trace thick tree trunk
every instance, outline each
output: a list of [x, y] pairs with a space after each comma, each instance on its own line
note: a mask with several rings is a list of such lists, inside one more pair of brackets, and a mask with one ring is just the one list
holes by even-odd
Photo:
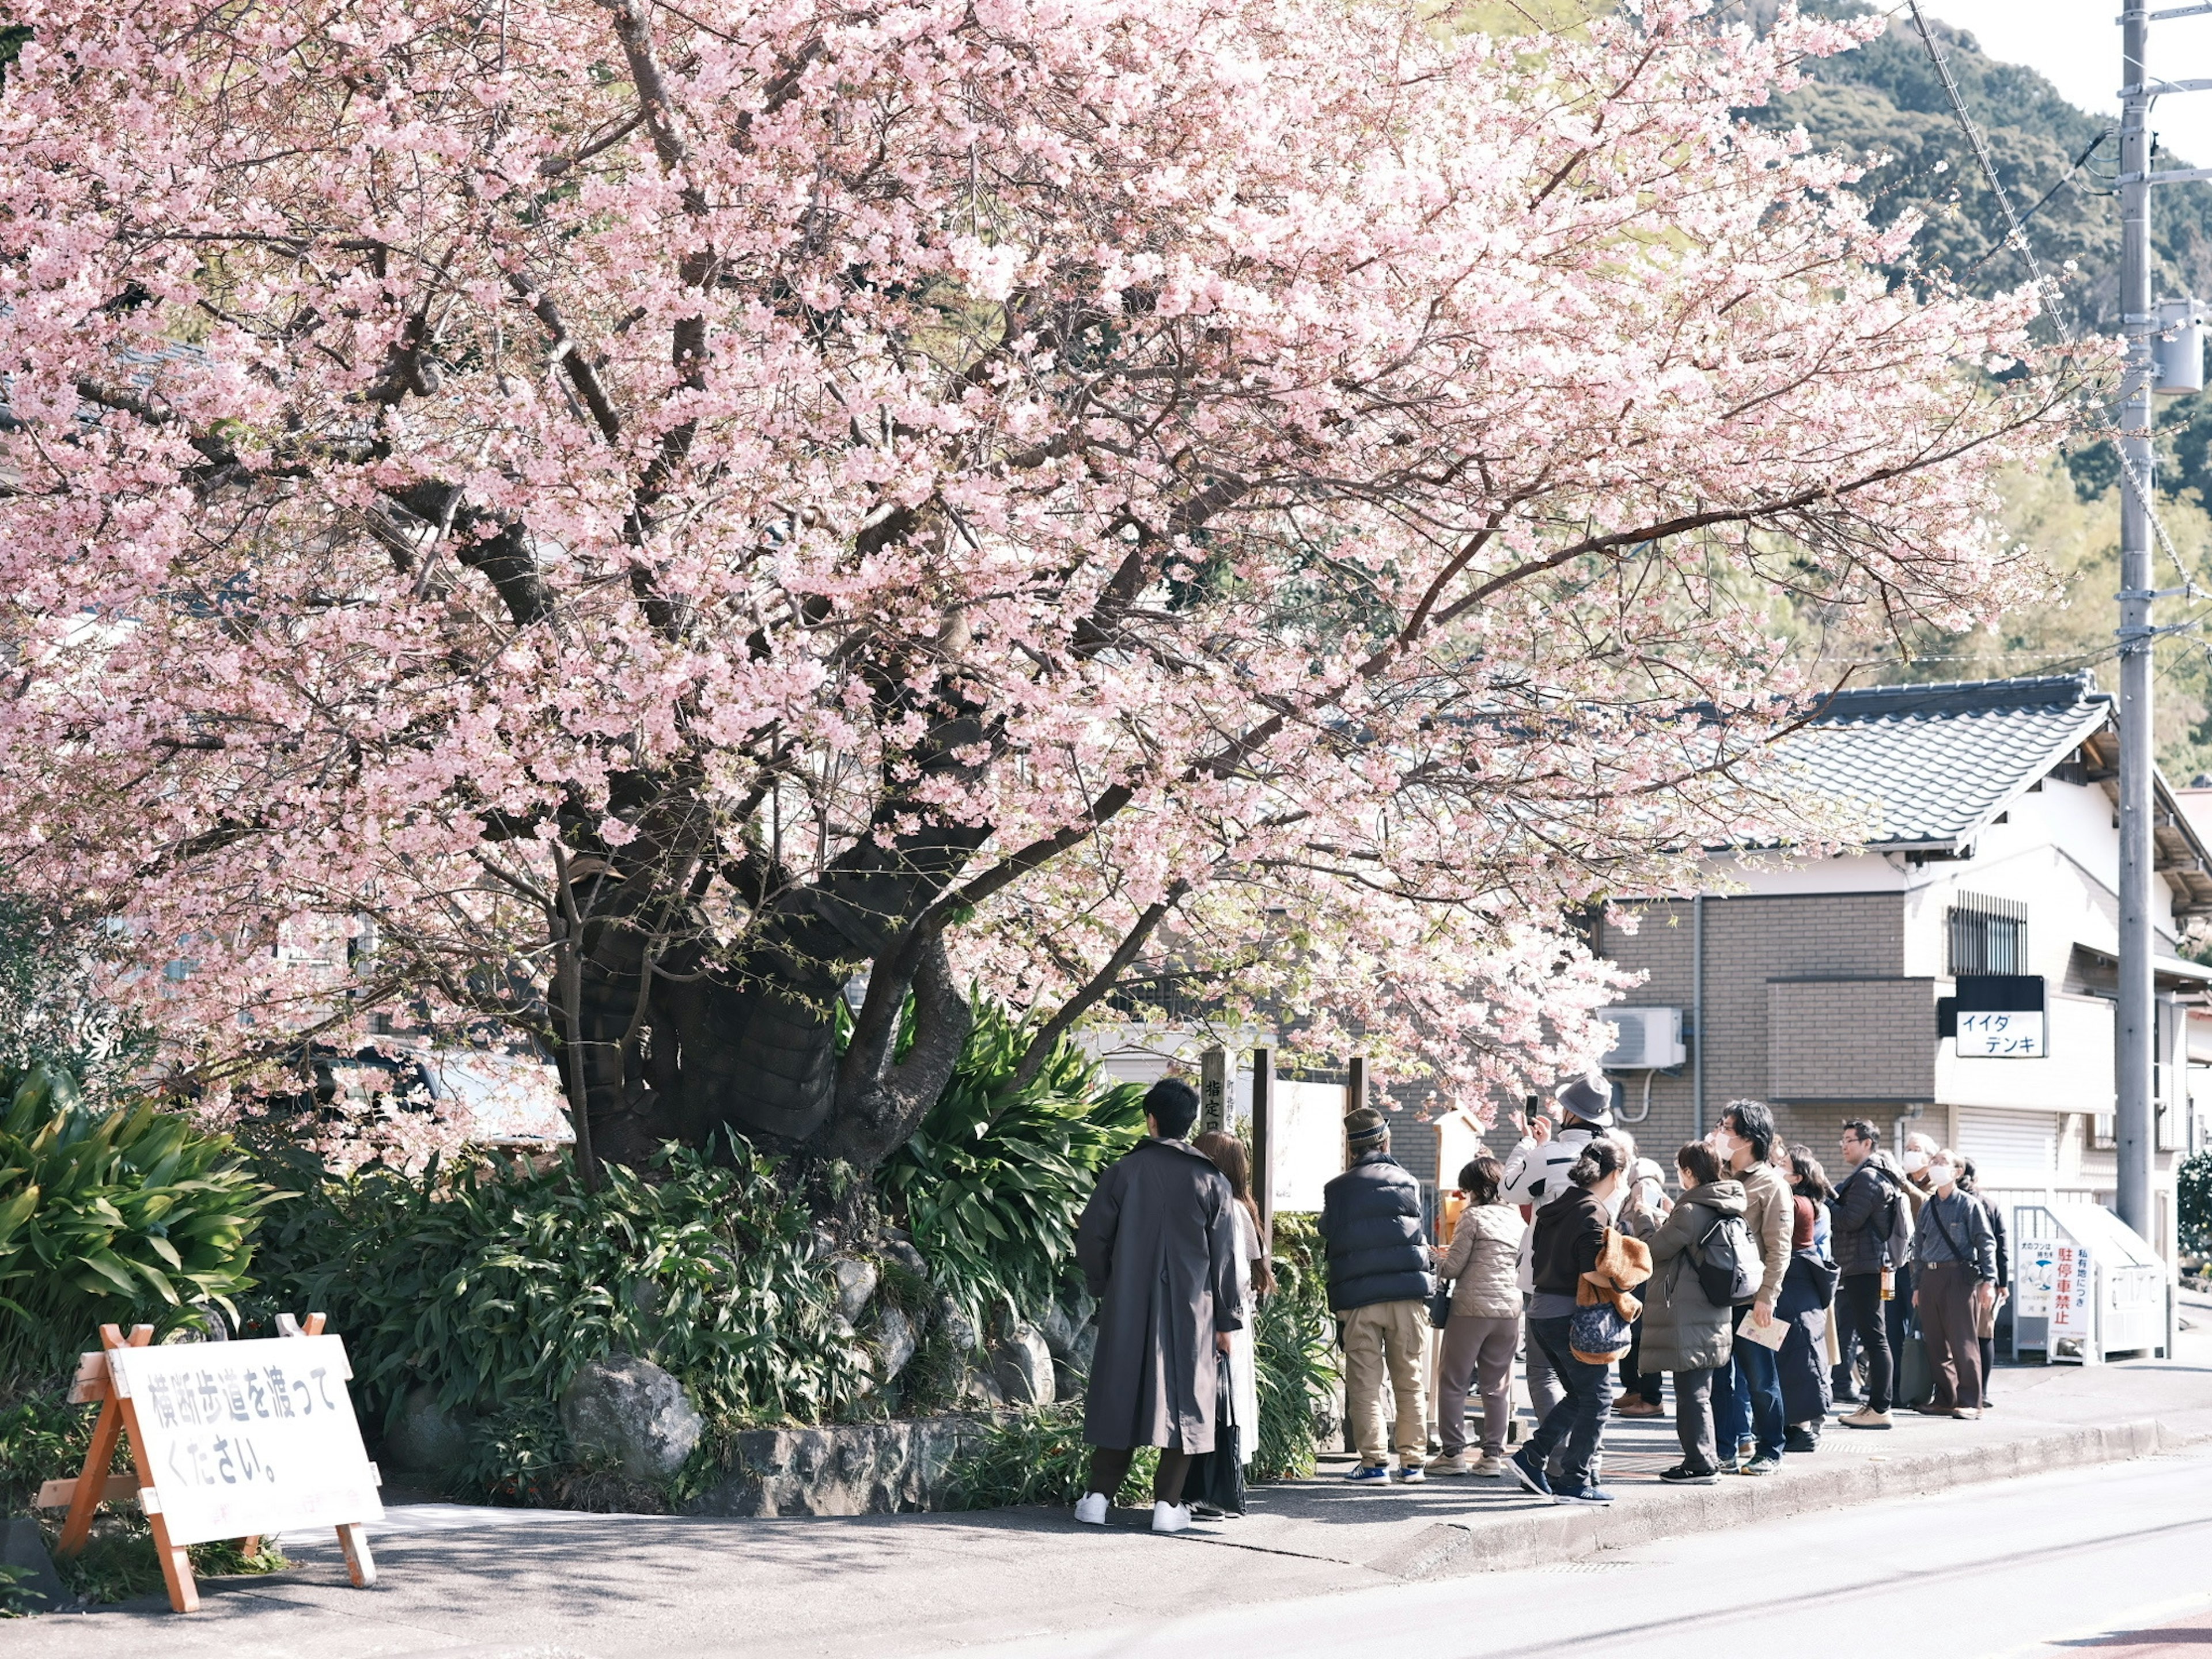
[[[901, 838], [888, 850], [866, 839], [815, 882], [782, 890], [761, 916], [751, 946], [734, 965], [707, 967], [696, 944], [680, 943], [655, 954], [656, 923], [682, 896], [653, 877], [668, 860], [633, 858], [578, 881], [587, 917], [580, 1012], [589, 1134], [601, 1160], [638, 1166], [669, 1139], [699, 1145], [726, 1128], [765, 1146], [805, 1151], [872, 1170], [910, 1135], [949, 1079], [973, 1024], [939, 932], [921, 921], [974, 849], [972, 832], [948, 831]], [[868, 993], [842, 1056], [836, 1045], [836, 1004], [854, 966], [867, 972]], [[912, 994], [915, 1037], [903, 1056], [896, 1053], [902, 1009]]]

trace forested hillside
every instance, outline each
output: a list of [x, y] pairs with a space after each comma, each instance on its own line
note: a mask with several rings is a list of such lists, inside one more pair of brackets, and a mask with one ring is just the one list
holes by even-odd
[[[1948, 276], [1978, 292], [1997, 291], [2027, 280], [2025, 263], [2003, 242], [1999, 208], [1953, 115], [1923, 42], [1902, 12], [1879, 40], [1817, 65], [1808, 84], [1754, 115], [1760, 121], [1802, 125], [1817, 145], [1881, 161], [1858, 186], [1881, 222], [1915, 211], [1926, 220], [1903, 276]], [[2064, 603], [2023, 607], [1995, 630], [1893, 641], [1868, 637], [1846, 618], [1792, 616], [1784, 620], [1836, 672], [1856, 662], [1856, 678], [1932, 679], [2091, 667], [2112, 684], [2111, 651], [2118, 581], [2118, 471], [2110, 445], [2092, 441], [2069, 456], [2061, 478], [2023, 478], [2011, 498], [2008, 529], [2033, 546], [2066, 581]], [[2081, 329], [2117, 331], [2119, 225], [2112, 120], [2075, 108], [2034, 70], [1988, 58], [1971, 34], [1941, 22], [1941, 0], [1925, 2], [1967, 106], [1986, 137], [2000, 175], [2047, 273], [2059, 279], [2073, 322]], [[2160, 401], [2160, 518], [2199, 581], [2212, 584], [2212, 394]], [[2160, 642], [2160, 736], [2166, 768], [2185, 778], [2212, 766], [2212, 682], [2203, 640], [2186, 634]], [[2154, 196], [2157, 293], [2212, 295], [2212, 185], [2162, 186]], [[1814, 0], [1829, 15], [1863, 15], [1872, 9], [1850, 0]], [[2161, 554], [2157, 580], [2170, 586], [2179, 580]], [[2188, 166], [2193, 162], [2160, 149], [2158, 166]], [[2179, 620], [2170, 605], [2160, 620]]]

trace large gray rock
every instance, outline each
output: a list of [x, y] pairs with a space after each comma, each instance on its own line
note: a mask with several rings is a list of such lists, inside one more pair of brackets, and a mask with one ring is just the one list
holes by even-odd
[[895, 1262], [908, 1272], [927, 1280], [929, 1275], [927, 1261], [916, 1248], [903, 1237], [888, 1237], [879, 1249], [884, 1259]]
[[386, 1431], [379, 1454], [381, 1463], [400, 1472], [450, 1476], [471, 1455], [475, 1419], [467, 1413], [448, 1410], [439, 1403], [435, 1390], [427, 1384], [416, 1387], [406, 1397], [397, 1419]]
[[880, 1273], [875, 1263], [847, 1255], [832, 1258], [830, 1270], [836, 1285], [838, 1316], [849, 1322], [857, 1322], [877, 1289]]
[[560, 1402], [560, 1414], [573, 1448], [586, 1459], [611, 1461], [632, 1479], [646, 1481], [666, 1480], [680, 1468], [698, 1442], [704, 1422], [674, 1376], [650, 1361], [626, 1356], [613, 1356], [586, 1364], [573, 1379]]
[[945, 1336], [956, 1352], [964, 1357], [976, 1352], [982, 1346], [982, 1334], [975, 1323], [950, 1294], [940, 1294], [934, 1311], [933, 1323]]
[[962, 1407], [972, 1410], [995, 1411], [1003, 1409], [1008, 1403], [1004, 1391], [992, 1373], [979, 1366], [970, 1364], [961, 1374], [955, 1385], [955, 1399]]
[[927, 1510], [942, 1507], [950, 1491], [951, 1466], [962, 1452], [979, 1445], [988, 1425], [972, 1418], [948, 1416], [870, 1424], [747, 1431], [733, 1437], [731, 1468], [722, 1480], [686, 1506], [686, 1514], [731, 1516], [847, 1516]]
[[[1094, 1316], [1097, 1304], [1085, 1292], [1078, 1289], [1068, 1299], [1048, 1304], [1035, 1322], [1055, 1359], [1066, 1363], [1074, 1359], [1088, 1330], [1093, 1333], [1089, 1340], [1095, 1346]], [[1082, 1361], [1087, 1366], [1088, 1356], [1085, 1352]]]
[[1050, 1405], [1057, 1396], [1052, 1352], [1042, 1335], [1033, 1326], [1018, 1322], [994, 1344], [991, 1352], [992, 1376], [1006, 1401], [1013, 1405]]
[[879, 1309], [870, 1334], [875, 1357], [875, 1373], [878, 1382], [886, 1385], [894, 1380], [912, 1359], [919, 1346], [920, 1334], [912, 1321], [900, 1309], [886, 1306]]

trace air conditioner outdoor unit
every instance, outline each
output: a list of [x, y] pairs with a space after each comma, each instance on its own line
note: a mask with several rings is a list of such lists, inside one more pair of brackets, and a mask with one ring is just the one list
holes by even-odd
[[1679, 1007], [1616, 1008], [1600, 1011], [1600, 1016], [1615, 1027], [1615, 1042], [1601, 1062], [1608, 1070], [1662, 1069], [1680, 1065], [1686, 1056], [1682, 1031], [1682, 1012]]

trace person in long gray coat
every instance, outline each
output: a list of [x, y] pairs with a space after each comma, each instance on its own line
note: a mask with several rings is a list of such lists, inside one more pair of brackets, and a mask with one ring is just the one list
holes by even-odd
[[1743, 1218], [1747, 1200], [1741, 1182], [1723, 1177], [1717, 1154], [1703, 1141], [1685, 1145], [1676, 1154], [1682, 1194], [1650, 1241], [1653, 1273], [1644, 1287], [1641, 1367], [1646, 1370], [1674, 1373], [1676, 1431], [1684, 1461], [1660, 1476], [1671, 1484], [1711, 1484], [1718, 1472], [1711, 1396], [1713, 1374], [1731, 1358], [1734, 1308], [1716, 1305], [1705, 1296], [1692, 1251], [1718, 1220]]
[[1232, 1194], [1218, 1169], [1185, 1139], [1198, 1114], [1196, 1092], [1180, 1080], [1166, 1079], [1152, 1086], [1144, 1103], [1150, 1135], [1103, 1174], [1078, 1224], [1076, 1255], [1092, 1295], [1099, 1299], [1098, 1334], [1086, 1390], [1085, 1441], [1093, 1448], [1087, 1492], [1075, 1509], [1078, 1521], [1102, 1526], [1139, 1445], [1163, 1448], [1154, 1483], [1153, 1531], [1178, 1532], [1189, 1526], [1189, 1510], [1179, 1499], [1192, 1456], [1214, 1449], [1218, 1358], [1243, 1322], [1238, 1296]]

